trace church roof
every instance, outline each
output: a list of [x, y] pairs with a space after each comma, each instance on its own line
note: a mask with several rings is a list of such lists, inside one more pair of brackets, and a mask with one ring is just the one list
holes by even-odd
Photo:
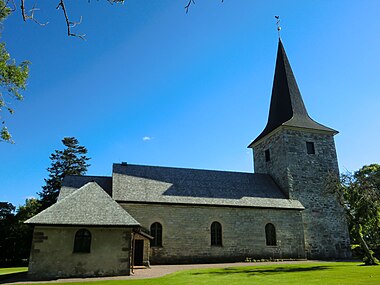
[[288, 126], [295, 127], [318, 130], [336, 134], [337, 131], [318, 123], [310, 118], [306, 109], [294, 75], [281, 40], [279, 38], [275, 71], [271, 98], [269, 115], [267, 124], [265, 128], [262, 132], [249, 146], [250, 147], [262, 138], [280, 126]]
[[28, 220], [24, 223], [34, 224], [53, 225], [66, 225], [101, 226], [139, 226], [138, 222], [106, 193], [96, 182], [89, 182], [74, 192]]
[[191, 169], [123, 164], [113, 164], [113, 199], [119, 202], [158, 203], [207, 205], [218, 206], [229, 206], [252, 207], [272, 208], [305, 209], [299, 201], [286, 199], [283, 193], [273, 180], [270, 175], [236, 172]]
[[71, 194], [76, 190], [89, 182], [95, 182], [108, 194], [112, 197], [112, 177], [108, 176], [86, 176], [70, 175], [66, 175], [62, 183], [62, 186], [59, 193], [58, 200], [59, 201], [64, 198]]

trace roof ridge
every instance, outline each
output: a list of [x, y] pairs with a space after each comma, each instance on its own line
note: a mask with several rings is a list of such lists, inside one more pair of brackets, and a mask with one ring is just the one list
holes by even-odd
[[138, 226], [139, 224], [132, 216], [111, 197], [95, 182], [88, 182], [86, 184], [43, 211], [24, 222], [26, 223], [35, 224], [68, 225], [90, 225], [113, 226]]
[[[59, 200], [57, 200], [57, 202], [52, 205], [59, 203], [63, 201], [67, 198], [73, 195], [74, 194], [78, 193], [78, 191], [83, 191], [82, 188], [83, 188], [90, 185], [92, 183], [94, 183], [103, 189], [100, 185], [95, 182], [91, 181], [93, 182], [88, 182], [82, 186], [66, 196]], [[62, 186], [65, 187], [69, 187], [67, 186]]]
[[[179, 167], [167, 166], [151, 165], [133, 164], [113, 163], [113, 168], [116, 164], [118, 166], [122, 166], [129, 167], [127, 166], [140, 167], [155, 168], [174, 169], [186, 170], [203, 171], [215, 172], [230, 173], [249, 174], [254, 174], [256, 173], [239, 171], [229, 170], [225, 170], [205, 169], [199, 168]], [[262, 175], [266, 175], [268, 174], [264, 174]]]

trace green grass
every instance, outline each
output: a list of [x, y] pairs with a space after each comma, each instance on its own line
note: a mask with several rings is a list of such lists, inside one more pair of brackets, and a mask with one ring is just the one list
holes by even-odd
[[0, 275], [10, 274], [13, 273], [25, 272], [29, 269], [26, 267], [15, 267], [11, 268], [0, 268]]
[[[241, 285], [250, 284], [258, 284], [262, 285], [269, 284], [333, 284], [364, 284], [368, 285], [373, 284], [380, 284], [380, 266], [363, 266], [359, 263], [355, 262], [322, 262], [320, 263], [290, 264], [262, 265], [256, 266], [253, 264], [246, 267], [234, 267], [214, 269], [198, 269], [178, 272], [163, 277], [151, 279], [129, 280], [121, 280], [86, 282], [87, 285], [93, 284], [98, 285], [102, 284], [117, 285], [178, 285], [196, 284], [213, 285], [222, 285], [226, 284], [231, 285], [237, 284]], [[69, 283], [69, 285], [82, 284], [84, 283]]]

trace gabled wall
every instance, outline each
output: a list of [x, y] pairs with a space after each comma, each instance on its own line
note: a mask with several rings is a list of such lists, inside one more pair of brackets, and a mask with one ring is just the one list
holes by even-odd
[[[131, 228], [82, 227], [35, 226], [28, 273], [31, 278], [38, 279], [44, 279], [68, 277], [90, 277], [99, 276], [130, 275]], [[92, 237], [90, 253], [73, 253], [74, 240], [75, 234], [78, 230], [84, 228], [90, 230]]]

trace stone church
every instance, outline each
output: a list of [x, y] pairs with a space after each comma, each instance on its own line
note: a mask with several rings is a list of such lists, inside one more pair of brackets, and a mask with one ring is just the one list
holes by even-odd
[[113, 164], [112, 176], [68, 176], [64, 180], [57, 203], [25, 222], [34, 226], [34, 233], [28, 274], [37, 278], [59, 277], [128, 275], [133, 266], [155, 264], [200, 263], [244, 261], [247, 257], [252, 258], [338, 259], [350, 257], [350, 247], [349, 236], [343, 210], [332, 193], [326, 192], [326, 182], [329, 176], [339, 174], [334, 137], [338, 132], [311, 119], [307, 112], [281, 40], [279, 40], [268, 122], [265, 128], [249, 145], [254, 154], [254, 173], [249, 173], [134, 165], [122, 162]]

